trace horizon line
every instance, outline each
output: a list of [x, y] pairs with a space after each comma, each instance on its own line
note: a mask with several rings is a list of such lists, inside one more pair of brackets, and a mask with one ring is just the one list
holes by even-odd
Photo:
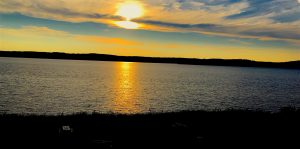
[[[70, 54], [77, 55], [89, 55], [87, 54], [93, 55], [91, 54], [98, 55], [103, 55], [110, 56], [121, 57], [144, 58], [150, 58], [167, 59], [182, 59], [199, 60], [229, 60], [227, 61], [234, 60], [238, 60], [245, 61], [267, 63], [283, 63], [296, 62], [300, 62], [300, 58], [299, 60], [281, 61], [277, 62], [278, 61], [261, 61], [249, 59], [243, 58], [205, 58], [187, 57], [164, 57], [158, 56], [160, 57], [152, 56], [140, 56], [136, 55], [132, 56], [128, 55], [116, 55], [112, 54], [96, 53], [75, 53], [63, 52], [59, 52], [35, 51], [23, 51], [5, 50], [0, 50], [0, 52], [11, 52], [22, 53], [20, 52], [27, 53], [51, 53], [56, 54], [54, 53], [61, 54], [67, 54], [72, 55]], [[0, 56], [1, 58], [1, 54]]]

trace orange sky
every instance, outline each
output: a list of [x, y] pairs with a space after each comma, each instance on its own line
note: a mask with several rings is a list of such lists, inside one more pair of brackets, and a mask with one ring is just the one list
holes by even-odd
[[[177, 57], [202, 58], [247, 59], [262, 61], [291, 61], [300, 59], [300, 16], [300, 5], [296, 0], [292, 0], [280, 3], [275, 0], [265, 3], [264, 7], [269, 10], [258, 9], [261, 5], [249, 0], [234, 1], [226, 0], [222, 1], [192, 0], [181, 1], [171, 0], [166, 1], [152, 0], [135, 1], [129, 0], [113, 0], [109, 1], [95, 0], [75, 0], [71, 1], [65, 0], [58, 1], [46, 0], [12, 0], [0, 2], [0, 50], [27, 51], [37, 51], [79, 53], [97, 53], [136, 56]], [[278, 12], [274, 8], [282, 11]]]

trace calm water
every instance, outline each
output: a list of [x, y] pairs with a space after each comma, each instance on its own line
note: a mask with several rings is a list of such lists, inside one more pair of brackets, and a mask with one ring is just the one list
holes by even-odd
[[293, 106], [300, 107], [300, 70], [257, 68], [227, 67], [213, 66], [202, 66], [167, 64], [112, 62], [88, 61], [58, 60], [37, 59], [5, 58], [0, 58], [0, 113], [25, 113], [48, 114], [83, 112], [91, 112], [95, 111], [100, 112], [136, 113], [187, 110], [207, 110], [232, 108], [241, 109], [259, 109], [275, 111], [284, 106]]

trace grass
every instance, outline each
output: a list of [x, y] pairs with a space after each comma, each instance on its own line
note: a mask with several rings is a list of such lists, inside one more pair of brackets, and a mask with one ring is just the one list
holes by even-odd
[[212, 111], [188, 111], [165, 113], [153, 113], [129, 115], [116, 114], [80, 113], [69, 115], [58, 115], [54, 116], [46, 115], [27, 115], [5, 114], [0, 115], [0, 126], [1, 144], [9, 144], [36, 145], [41, 144], [55, 146], [68, 146], [101, 147], [105, 148], [118, 147], [137, 147], [142, 148], [147, 147], [151, 147], [155, 148], [160, 147], [173, 147], [192, 148], [197, 147], [236, 146], [240, 144], [254, 147], [261, 144], [268, 145], [296, 145], [299, 140], [299, 125], [300, 110], [295, 108], [284, 108], [279, 112], [275, 113], [260, 111], [238, 110]]

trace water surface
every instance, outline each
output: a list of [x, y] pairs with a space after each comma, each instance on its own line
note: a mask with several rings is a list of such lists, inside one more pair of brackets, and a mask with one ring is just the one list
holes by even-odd
[[209, 66], [167, 64], [116, 62], [89, 61], [67, 60], [37, 59], [21, 58], [6, 58], [0, 57], [0, 113], [21, 113], [52, 114], [82, 112], [99, 112], [106, 113], [110, 112], [125, 113], [162, 112], [170, 111], [193, 110], [203, 110], [226, 109], [230, 108], [237, 109], [258, 109], [272, 111], [277, 111], [280, 107], [291, 106], [300, 107], [300, 70], [284, 69], [233, 67]]

